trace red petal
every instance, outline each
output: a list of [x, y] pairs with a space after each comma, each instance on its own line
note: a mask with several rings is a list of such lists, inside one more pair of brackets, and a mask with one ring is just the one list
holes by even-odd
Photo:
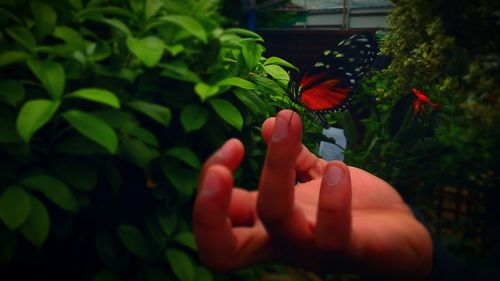
[[414, 112], [418, 114], [423, 112], [423, 107], [422, 103], [418, 100], [415, 100], [413, 104], [413, 108]]
[[412, 88], [413, 93], [414, 93], [419, 101], [424, 102], [430, 105], [434, 108], [438, 107], [438, 105], [434, 103], [433, 104], [425, 94], [424, 92], [416, 89], [417, 88]]

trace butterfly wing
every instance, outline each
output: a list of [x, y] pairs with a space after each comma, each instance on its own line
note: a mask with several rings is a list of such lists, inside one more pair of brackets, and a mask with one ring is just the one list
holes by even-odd
[[322, 57], [318, 60], [310, 71], [306, 73], [300, 83], [299, 88], [298, 101], [315, 113], [324, 113], [344, 109], [347, 103], [350, 99], [351, 93], [357, 89], [359, 82], [372, 63], [376, 55], [377, 49], [377, 43], [370, 34], [363, 33], [354, 35], [340, 42], [334, 49], [325, 51]]

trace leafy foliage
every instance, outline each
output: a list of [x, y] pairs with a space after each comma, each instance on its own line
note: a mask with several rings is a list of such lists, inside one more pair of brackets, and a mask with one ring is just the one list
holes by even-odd
[[[499, 184], [498, 170], [500, 127], [495, 120], [499, 120], [498, 101], [500, 82], [498, 74], [500, 66], [498, 51], [500, 47], [496, 30], [500, 22], [498, 18], [500, 7], [496, 1], [485, 1], [470, 3], [466, 1], [443, 1], [409, 0], [396, 2], [396, 6], [389, 16], [391, 28], [381, 42], [382, 52], [393, 59], [388, 68], [376, 73], [364, 84], [361, 92], [355, 99], [352, 115], [358, 127], [359, 140], [350, 140], [346, 158], [349, 163], [366, 169], [384, 178], [397, 188], [412, 203], [417, 203], [422, 210], [433, 210], [429, 200], [433, 192], [450, 186], [464, 190], [471, 194], [490, 194]], [[485, 249], [475, 239], [461, 244], [458, 235], [477, 217], [468, 217], [464, 222], [446, 226], [456, 230], [457, 236], [451, 235], [441, 237], [446, 245], [468, 258], [477, 258], [478, 253], [484, 253]], [[440, 105], [435, 109], [424, 105], [424, 111], [421, 115], [414, 112], [411, 104], [416, 100], [410, 89], [414, 87], [424, 91], [431, 101]], [[438, 216], [431, 217], [433, 226], [439, 226]]]
[[[247, 187], [257, 180], [259, 162], [262, 156], [258, 126], [272, 113], [282, 97], [286, 71], [282, 67], [294, 67], [279, 58], [263, 58], [262, 37], [252, 32], [237, 28], [223, 29], [217, 1], [208, 0], [52, 1], [2, 1], [0, 7], [0, 175], [0, 275], [17, 274], [31, 279], [43, 273], [57, 272], [63, 276], [66, 271], [87, 280], [213, 280], [212, 274], [197, 263], [195, 245], [190, 226], [192, 199], [202, 161], [228, 138], [234, 136], [243, 139], [252, 157], [244, 161], [245, 170], [255, 171], [241, 178]], [[32, 268], [19, 273], [18, 268]]]

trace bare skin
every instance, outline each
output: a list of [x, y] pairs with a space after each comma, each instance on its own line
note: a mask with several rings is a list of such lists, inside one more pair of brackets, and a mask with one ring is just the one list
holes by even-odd
[[194, 210], [193, 226], [201, 260], [209, 269], [226, 272], [265, 262], [279, 262], [302, 267], [317, 272], [357, 272], [374, 278], [400, 280], [423, 280], [430, 273], [432, 261], [432, 241], [426, 228], [417, 220], [396, 190], [383, 180], [363, 170], [349, 166], [337, 161], [329, 162], [319, 159], [301, 144], [302, 124], [298, 114], [283, 109], [276, 117], [266, 120], [262, 127], [262, 134], [268, 146], [266, 157], [262, 170], [258, 192], [250, 192], [233, 186], [233, 173], [243, 158], [244, 150], [242, 143], [235, 139], [229, 140], [204, 163]]

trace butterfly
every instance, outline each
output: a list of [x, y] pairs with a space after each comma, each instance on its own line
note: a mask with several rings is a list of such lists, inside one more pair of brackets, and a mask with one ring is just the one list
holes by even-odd
[[361, 79], [365, 74], [373, 62], [376, 56], [378, 45], [375, 39], [369, 33], [360, 33], [343, 40], [333, 49], [324, 51], [323, 54], [310, 70], [304, 75], [298, 84], [290, 80], [288, 87], [288, 92], [292, 101], [307, 108], [320, 123], [325, 128], [330, 127], [324, 114], [344, 110], [351, 99], [352, 94], [357, 90]]

